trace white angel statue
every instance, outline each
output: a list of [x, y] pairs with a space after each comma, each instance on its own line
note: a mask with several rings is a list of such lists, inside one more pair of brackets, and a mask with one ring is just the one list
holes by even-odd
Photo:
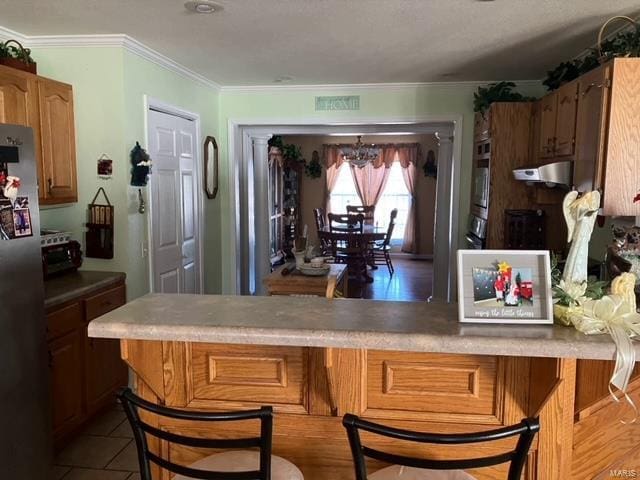
[[587, 281], [587, 273], [589, 244], [600, 204], [600, 193], [596, 191], [587, 192], [578, 198], [578, 191], [570, 191], [563, 200], [563, 211], [568, 230], [568, 241], [571, 245], [562, 279], [567, 282], [580, 284]]

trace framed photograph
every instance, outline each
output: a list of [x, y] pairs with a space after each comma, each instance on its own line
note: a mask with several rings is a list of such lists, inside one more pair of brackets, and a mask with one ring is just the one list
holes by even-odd
[[553, 316], [550, 256], [548, 251], [486, 250], [458, 250], [458, 288], [459, 322], [531, 324], [553, 324]]

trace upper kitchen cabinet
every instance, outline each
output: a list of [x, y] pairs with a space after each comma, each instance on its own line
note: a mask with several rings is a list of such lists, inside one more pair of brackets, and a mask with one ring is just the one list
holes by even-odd
[[[622, 58], [613, 60], [611, 87], [608, 98], [605, 91], [602, 101], [605, 114], [607, 129], [600, 142], [605, 154], [596, 162], [594, 184], [603, 190], [603, 215], [631, 216], [640, 216], [640, 202], [635, 200], [640, 190], [640, 80], [640, 59], [630, 58]], [[599, 88], [607, 88], [607, 83], [593, 85]]]
[[70, 85], [58, 82], [0, 65], [0, 123], [30, 126], [33, 130], [38, 170], [39, 198], [41, 204], [55, 204], [77, 202], [76, 154], [73, 97], [73, 91]]
[[40, 194], [46, 204], [77, 202], [76, 157], [74, 123], [73, 95], [72, 86], [66, 84], [46, 79], [38, 79], [38, 94], [40, 114], [41, 142], [41, 177], [43, 181], [40, 187]]
[[578, 82], [571, 82], [561, 87], [556, 91], [544, 97], [540, 102], [540, 128], [538, 157], [542, 159], [573, 155], [575, 144], [577, 97]]
[[574, 187], [581, 192], [602, 188], [602, 184], [604, 161], [604, 140], [606, 136], [609, 93], [609, 88], [611, 80], [612, 64], [606, 64], [580, 77], [578, 81], [579, 98], [577, 108], [577, 127], [576, 152], [574, 164]]

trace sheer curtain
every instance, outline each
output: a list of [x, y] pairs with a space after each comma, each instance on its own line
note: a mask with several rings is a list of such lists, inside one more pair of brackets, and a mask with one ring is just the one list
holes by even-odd
[[397, 158], [401, 165], [403, 178], [407, 189], [411, 197], [411, 201], [408, 215], [406, 223], [402, 247], [402, 251], [408, 253], [414, 253], [417, 251], [416, 230], [416, 186], [416, 166], [419, 154], [419, 147], [413, 146], [402, 146], [397, 148]]
[[323, 150], [323, 156], [325, 161], [326, 171], [325, 206], [324, 204], [325, 214], [331, 212], [331, 193], [333, 190], [337, 181], [340, 168], [344, 162], [341, 149], [336, 145], [325, 145]]

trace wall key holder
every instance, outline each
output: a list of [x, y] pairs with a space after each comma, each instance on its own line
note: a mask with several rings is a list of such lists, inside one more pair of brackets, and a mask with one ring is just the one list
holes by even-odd
[[[86, 238], [86, 257], [108, 259], [112, 259], [114, 255], [114, 208], [111, 204], [104, 189], [100, 187], [97, 192], [92, 201], [88, 206], [88, 216]], [[107, 204], [98, 204], [96, 201], [101, 192]]]

